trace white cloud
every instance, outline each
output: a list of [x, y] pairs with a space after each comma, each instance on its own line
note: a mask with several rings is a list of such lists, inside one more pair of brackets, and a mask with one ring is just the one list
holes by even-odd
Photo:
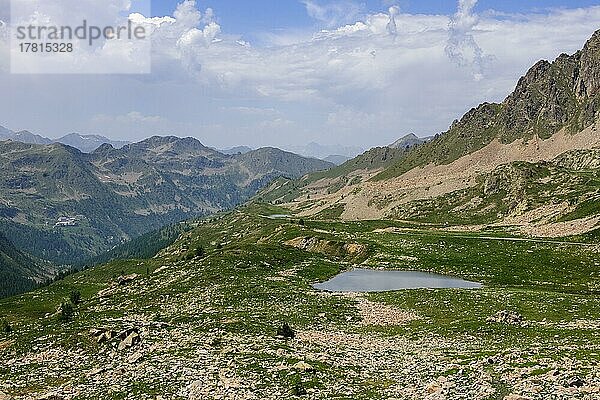
[[325, 2], [321, 2], [314, 0], [302, 0], [303, 3], [309, 16], [329, 27], [337, 26], [338, 25], [355, 21], [356, 19], [363, 11], [364, 6], [351, 0], [340, 0]]
[[389, 8], [389, 12], [390, 18], [387, 28], [389, 34], [395, 36], [397, 35], [397, 29], [396, 18], [400, 11], [399, 7], [395, 6], [393, 6]]
[[[394, 6], [385, 13], [365, 14], [361, 8], [350, 18], [335, 17], [335, 2], [306, 1], [305, 5], [327, 29], [317, 32], [291, 31], [268, 35], [269, 47], [249, 43], [236, 32], [236, 27], [221, 26], [212, 10], [200, 11], [195, 1], [188, 0], [181, 3], [172, 16], [147, 18], [138, 13], [128, 17], [136, 23], [148, 27], [153, 43], [153, 71], [152, 75], [126, 78], [115, 76], [99, 78], [93, 93], [120, 94], [113, 105], [104, 99], [97, 100], [83, 92], [75, 98], [78, 85], [89, 85], [75, 77], [61, 86], [49, 79], [44, 82], [21, 80], [0, 73], [0, 82], [10, 95], [0, 99], [0, 107], [9, 117], [21, 115], [18, 126], [27, 126], [27, 111], [40, 98], [39, 108], [51, 102], [44, 93], [52, 93], [58, 106], [76, 100], [86, 107], [90, 130], [114, 132], [127, 138], [160, 133], [198, 135], [210, 144], [224, 146], [242, 143], [257, 145], [279, 145], [315, 141], [330, 144], [340, 141], [366, 146], [388, 143], [407, 132], [430, 135], [446, 129], [452, 120], [480, 102], [503, 100], [529, 66], [541, 58], [553, 58], [563, 52], [571, 53], [578, 49], [600, 24], [600, 7], [555, 10], [542, 14], [520, 15], [501, 15], [491, 12], [473, 13], [474, 0], [462, 0], [455, 16], [406, 14]], [[103, 51], [112, 51], [110, 61], [131, 55], [125, 45], [112, 49], [106, 46]], [[129, 115], [132, 108], [141, 114]]]
[[485, 55], [483, 51], [476, 41], [474, 35], [474, 31], [479, 22], [479, 17], [472, 11], [479, 0], [458, 0], [458, 10], [451, 19], [449, 25], [449, 38], [445, 50], [448, 57], [459, 65], [472, 67], [474, 79], [479, 80], [483, 79], [483, 73], [487, 63], [491, 62], [493, 57]]

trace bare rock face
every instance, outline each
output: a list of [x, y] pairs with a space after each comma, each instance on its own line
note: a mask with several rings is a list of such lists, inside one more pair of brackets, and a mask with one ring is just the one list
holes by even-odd
[[593, 36], [588, 40], [580, 54], [580, 62], [578, 79], [576, 81], [576, 93], [578, 98], [591, 97], [598, 95], [600, 91], [600, 30], [595, 32]]
[[118, 277], [117, 280], [117, 284], [120, 286], [124, 285], [135, 280], [139, 275], [134, 273], [134, 274], [123, 276]]
[[97, 343], [101, 343], [110, 341], [111, 340], [117, 336], [117, 332], [114, 331], [109, 329], [101, 328], [95, 328], [90, 330], [90, 334], [96, 339]]
[[553, 160], [556, 165], [573, 170], [578, 170], [595, 169], [600, 168], [600, 149], [592, 149], [588, 150], [575, 150], [564, 153]]

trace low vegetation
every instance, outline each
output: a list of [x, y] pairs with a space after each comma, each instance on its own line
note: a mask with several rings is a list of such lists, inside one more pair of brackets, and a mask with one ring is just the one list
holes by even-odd
[[[143, 397], [155, 393], [176, 397], [183, 389], [194, 398], [204, 398], [202, 392], [227, 396], [255, 393], [267, 398], [311, 395], [318, 398], [346, 396], [357, 399], [402, 398], [423, 397], [440, 389], [452, 394], [465, 393], [491, 399], [514, 393], [549, 395], [558, 390], [569, 390], [571, 398], [585, 398], [585, 391], [598, 384], [600, 303], [599, 246], [564, 240], [547, 241], [513, 236], [509, 232], [457, 233], [421, 225], [386, 221], [342, 222], [304, 219], [303, 226], [295, 218], [268, 216], [289, 214], [289, 210], [253, 203], [237, 211], [204, 220], [153, 259], [116, 261], [81, 272], [32, 293], [0, 301], [3, 316], [15, 330], [0, 334], [0, 343], [9, 339], [12, 344], [0, 350], [3, 381], [12, 383], [0, 389], [19, 396], [56, 392], [65, 394], [72, 387], [85, 391], [75, 398], [122, 398], [129, 392]], [[368, 256], [358, 260], [362, 267], [412, 269], [455, 275], [485, 283], [482, 290], [408, 290], [357, 296], [327, 294], [315, 291], [311, 286], [353, 266], [341, 255], [306, 251], [283, 244], [303, 236], [333, 243], [356, 243], [369, 249]], [[32, 353], [31, 342], [41, 351], [58, 357], [47, 363], [35, 364], [25, 361]], [[522, 321], [514, 325], [489, 320], [502, 310], [522, 316]], [[377, 317], [362, 325], [361, 305], [367, 304]], [[82, 303], [64, 302], [75, 290], [81, 292]], [[387, 320], [390, 306], [396, 316], [405, 313], [411, 318]], [[112, 377], [113, 367], [125, 370], [117, 384]], [[411, 374], [384, 366], [406, 364]], [[108, 341], [94, 339], [99, 329], [106, 336]], [[192, 373], [200, 365], [208, 365], [206, 372]], [[582, 386], [569, 386], [577, 376]], [[52, 371], [57, 362], [61, 362], [60, 373]], [[519, 375], [506, 375], [506, 371], [519, 371]]]

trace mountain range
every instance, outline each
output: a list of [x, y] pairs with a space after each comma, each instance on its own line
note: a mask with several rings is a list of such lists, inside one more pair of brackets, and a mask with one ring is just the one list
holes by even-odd
[[75, 133], [71, 133], [56, 139], [50, 139], [40, 135], [34, 134], [26, 130], [16, 132], [1, 126], [0, 127], [0, 141], [9, 140], [18, 141], [23, 143], [38, 144], [62, 143], [78, 149], [82, 152], [87, 153], [91, 153], [92, 152], [103, 144], [109, 144], [116, 148], [120, 148], [129, 143], [131, 143], [126, 141], [115, 141], [100, 135], [87, 135]]
[[[20, 131], [16, 132], [1, 126], [0, 127], [0, 141], [6, 140], [10, 140], [34, 144], [43, 144], [60, 143], [68, 145], [77, 149], [84, 153], [91, 153], [103, 144], [108, 144], [117, 149], [132, 143], [128, 141], [113, 140], [100, 135], [72, 133], [63, 136], [57, 139], [52, 139], [26, 131]], [[307, 157], [321, 159], [334, 164], [339, 165], [365, 150], [359, 147], [345, 146], [326, 146], [312, 142], [304, 146], [296, 146], [289, 150], [295, 153]], [[223, 154], [228, 155], [244, 154], [253, 150], [253, 149], [247, 146], [237, 146], [225, 149], [214, 149]], [[419, 139], [415, 137], [418, 142]]]
[[291, 146], [286, 149], [295, 153], [308, 157], [324, 159], [330, 156], [342, 156], [350, 158], [355, 157], [365, 151], [365, 149], [359, 146], [331, 145], [323, 145], [315, 142], [311, 142], [302, 146]]
[[[88, 257], [94, 257], [131, 239], [179, 221], [232, 208], [259, 194], [255, 199], [283, 206], [302, 218], [354, 220], [377, 219], [400, 219], [472, 230], [492, 226], [508, 227], [521, 234], [544, 236], [576, 235], [597, 230], [600, 222], [599, 116], [600, 106], [600, 34], [598, 30], [581, 50], [572, 55], [561, 55], [553, 62], [539, 61], [519, 80], [514, 91], [501, 103], [485, 103], [469, 111], [445, 132], [423, 140], [411, 133], [388, 146], [374, 148], [338, 165], [272, 148], [253, 150], [243, 147], [231, 149], [228, 154], [209, 148], [193, 138], [154, 137], [118, 148], [104, 143], [89, 154], [59, 143], [27, 144], [9, 140], [0, 143], [0, 219], [5, 235], [18, 249], [28, 249], [32, 257], [59, 263], [77, 263]], [[40, 141], [44, 139], [26, 132], [13, 133], [14, 137]], [[309, 144], [321, 156], [336, 149]], [[12, 132], [2, 128], [0, 133], [6, 136]]]
[[57, 143], [40, 145], [9, 141], [0, 142], [0, 221], [6, 234], [17, 247], [28, 249], [34, 256], [57, 263], [75, 263], [96, 255], [130, 239], [172, 223], [234, 207], [248, 199], [272, 180], [279, 177], [296, 178], [313, 171], [330, 168], [332, 164], [319, 160], [306, 158], [274, 148], [263, 148], [243, 154], [226, 155], [204, 146], [194, 138], [153, 137], [138, 143], [129, 144], [119, 149], [105, 143], [91, 153], [83, 153], [72, 147]]

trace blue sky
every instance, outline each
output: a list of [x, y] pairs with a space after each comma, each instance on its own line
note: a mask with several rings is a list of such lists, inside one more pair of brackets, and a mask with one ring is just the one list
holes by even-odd
[[[209, 146], [223, 148], [241, 145], [292, 148], [311, 142], [367, 148], [388, 144], [409, 133], [427, 136], [445, 131], [453, 121], [481, 102], [501, 102], [514, 88], [519, 78], [540, 59], [553, 60], [561, 53], [576, 53], [600, 26], [600, 0], [252, 0], [154, 0], [151, 14], [132, 16], [152, 31], [152, 73], [145, 75], [92, 74], [82, 75], [10, 74], [8, 33], [0, 28], [0, 125], [15, 130], [26, 129], [52, 138], [72, 132], [100, 134], [116, 140], [140, 140], [152, 135], [194, 136]], [[71, 9], [85, 7], [84, 14], [114, 21], [123, 11], [123, 0], [61, 0], [61, 5], [71, 1], [73, 7], [61, 9], [46, 0], [28, 0], [54, 18], [80, 16]], [[112, 43], [82, 55], [84, 60], [111, 65], [134, 62], [137, 43]], [[0, 22], [7, 17], [6, 0], [0, 0]], [[68, 56], [56, 60], [58, 67], [69, 60]]]
[[[257, 33], [314, 27], [320, 24], [309, 16], [303, 3], [299, 0], [197, 0], [200, 9], [213, 8], [217, 14], [219, 23], [226, 29], [230, 27], [236, 27], [237, 32], [249, 40], [256, 39]], [[600, 5], [600, 0], [480, 0], [475, 7], [475, 11], [480, 12], [491, 10], [508, 13], [546, 13], [549, 9], [558, 8], [574, 8]], [[362, 5], [365, 14], [386, 11], [390, 5], [398, 5], [403, 13], [416, 14], [439, 14], [450, 15], [456, 11], [456, 0], [359, 0], [355, 3]], [[156, 16], [172, 15], [173, 11], [180, 0], [152, 0], [152, 13]], [[329, 1], [318, 1], [319, 4], [327, 4]]]

